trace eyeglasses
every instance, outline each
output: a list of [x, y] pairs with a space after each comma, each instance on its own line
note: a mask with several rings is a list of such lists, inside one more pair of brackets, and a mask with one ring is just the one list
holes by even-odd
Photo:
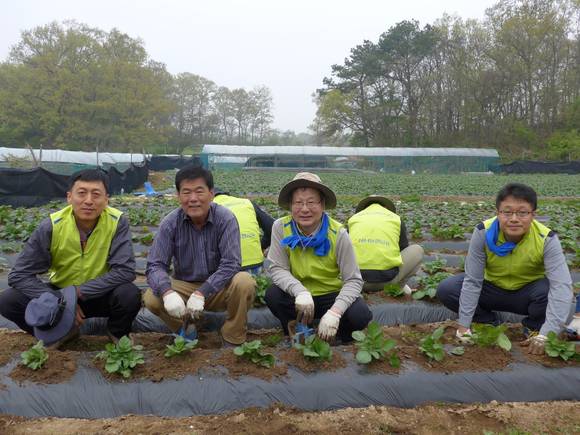
[[315, 208], [322, 203], [320, 202], [322, 201], [308, 201], [306, 202], [298, 201], [292, 203], [292, 207], [299, 210], [303, 208], [306, 205], [307, 209], [311, 210]]
[[530, 211], [516, 211], [500, 210], [499, 212], [503, 217], [510, 218], [514, 215], [515, 215], [519, 218], [525, 218], [529, 216], [532, 212]]

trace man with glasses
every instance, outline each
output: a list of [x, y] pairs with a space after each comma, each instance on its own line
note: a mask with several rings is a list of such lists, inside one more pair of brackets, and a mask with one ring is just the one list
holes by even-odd
[[526, 316], [522, 320], [529, 354], [543, 354], [547, 334], [552, 331], [559, 335], [573, 315], [573, 303], [572, 280], [560, 242], [556, 234], [535, 219], [537, 204], [537, 193], [529, 186], [512, 182], [501, 189], [496, 198], [497, 216], [478, 224], [473, 233], [465, 263], [465, 273], [443, 280], [438, 287], [437, 296], [446, 307], [459, 314], [457, 336], [461, 341], [469, 341], [471, 333], [471, 322], [494, 324], [500, 324], [496, 311], [510, 312]]
[[341, 224], [328, 216], [324, 210], [336, 207], [336, 197], [333, 191], [321, 182], [316, 174], [301, 172], [281, 189], [278, 199], [279, 206], [290, 211], [290, 215], [276, 220], [272, 228], [272, 241], [268, 255], [269, 264], [268, 270], [274, 285], [267, 290], [265, 299], [270, 310], [281, 322], [285, 335], [289, 335], [288, 324], [295, 320], [307, 325], [319, 318], [318, 336], [330, 342], [337, 336], [344, 342], [352, 341], [352, 331], [364, 329], [373, 317], [361, 294], [363, 283], [349, 235]]

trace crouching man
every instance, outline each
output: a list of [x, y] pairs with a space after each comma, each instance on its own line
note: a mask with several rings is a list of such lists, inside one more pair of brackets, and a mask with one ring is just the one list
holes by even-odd
[[[8, 277], [9, 288], [0, 294], [0, 314], [17, 324], [21, 329], [56, 347], [77, 336], [85, 317], [107, 317], [107, 334], [114, 340], [130, 333], [132, 323], [141, 306], [141, 292], [132, 282], [135, 278], [135, 262], [128, 221], [121, 211], [109, 206], [109, 180], [107, 175], [99, 170], [85, 170], [72, 175], [67, 194], [68, 206], [44, 219], [29, 238]], [[74, 321], [60, 320], [70, 312], [74, 312]], [[48, 272], [49, 283], [45, 283], [37, 276]]]

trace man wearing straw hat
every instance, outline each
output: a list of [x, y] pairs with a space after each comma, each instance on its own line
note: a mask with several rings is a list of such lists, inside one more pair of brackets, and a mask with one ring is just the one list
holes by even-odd
[[363, 290], [368, 291], [380, 291], [386, 283], [401, 284], [405, 293], [410, 294], [411, 290], [406, 283], [408, 279], [416, 273], [421, 264], [424, 252], [422, 247], [415, 244], [409, 245], [405, 226], [399, 215], [397, 215], [394, 203], [388, 198], [377, 195], [370, 195], [360, 201], [356, 208], [356, 213], [348, 221], [348, 228], [364, 283]]
[[322, 339], [330, 341], [337, 336], [344, 342], [352, 341], [352, 331], [364, 329], [373, 317], [370, 310], [360, 295], [363, 283], [349, 236], [341, 224], [328, 216], [324, 211], [336, 207], [336, 197], [332, 190], [322, 183], [317, 175], [302, 171], [281, 189], [278, 200], [279, 206], [291, 212], [289, 216], [276, 220], [272, 228], [272, 241], [268, 255], [268, 270], [274, 285], [267, 290], [265, 299], [269, 308], [280, 321], [286, 335], [288, 335], [288, 322], [297, 319], [307, 325], [319, 318], [318, 334]]

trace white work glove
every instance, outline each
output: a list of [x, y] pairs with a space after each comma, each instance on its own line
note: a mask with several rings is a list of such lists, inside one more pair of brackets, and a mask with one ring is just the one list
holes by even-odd
[[471, 331], [468, 327], [466, 331], [462, 333], [458, 330], [456, 332], [456, 337], [461, 343], [466, 344], [471, 344], [472, 342], [472, 335]]
[[337, 332], [339, 325], [341, 315], [335, 312], [330, 308], [324, 315], [321, 319], [318, 328], [318, 335], [322, 340], [328, 341], [334, 338]]
[[187, 304], [187, 309], [192, 319], [196, 319], [200, 318], [203, 312], [204, 308], [205, 297], [201, 295], [195, 294], [197, 293], [192, 293], [189, 298]]
[[572, 321], [566, 328], [574, 331], [580, 336], [580, 315], [575, 315]]
[[295, 299], [295, 308], [297, 312], [299, 318], [303, 323], [308, 324], [314, 319], [314, 314], [315, 308], [313, 299], [309, 291], [305, 291], [298, 294]]
[[169, 291], [163, 295], [163, 299], [164, 307], [167, 313], [172, 317], [176, 318], [181, 319], [185, 313], [185, 304], [183, 300], [179, 294], [174, 291]]
[[540, 334], [533, 336], [521, 343], [521, 346], [528, 347], [528, 353], [535, 355], [543, 355], [545, 352], [545, 344], [547, 337], [543, 335]]

